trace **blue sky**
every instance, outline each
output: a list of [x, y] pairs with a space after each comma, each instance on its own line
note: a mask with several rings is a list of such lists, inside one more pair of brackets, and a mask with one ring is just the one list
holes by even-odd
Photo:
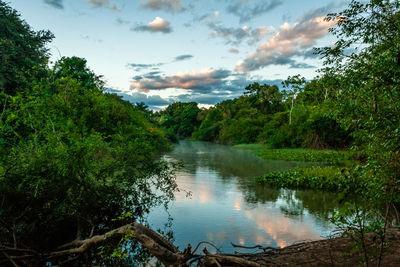
[[245, 86], [255, 81], [263, 83], [278, 84], [289, 75], [301, 74], [309, 80], [316, 75], [316, 71], [321, 65], [321, 60], [312, 53], [312, 48], [330, 45], [334, 41], [327, 31], [333, 25], [323, 20], [323, 16], [328, 13], [342, 10], [346, 6], [346, 1], [275, 0], [85, 0], [9, 0], [10, 5], [21, 13], [22, 17], [36, 30], [47, 29], [53, 32], [56, 38], [50, 45], [53, 62], [63, 56], [79, 56], [87, 59], [89, 67], [97, 74], [102, 75], [108, 88], [133, 102], [144, 102], [155, 109], [161, 108], [174, 101], [196, 101], [205, 107], [242, 94]]

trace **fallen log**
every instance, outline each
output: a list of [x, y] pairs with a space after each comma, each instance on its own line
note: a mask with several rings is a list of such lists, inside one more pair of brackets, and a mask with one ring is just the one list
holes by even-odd
[[[121, 239], [126, 236], [133, 237], [156, 258], [166, 266], [206, 266], [248, 266], [252, 267], [289, 265], [306, 266], [335, 265], [345, 265], [349, 266], [362, 264], [362, 254], [356, 251], [351, 253], [354, 243], [350, 238], [342, 237], [294, 244], [285, 248], [266, 247], [258, 245], [254, 246], [245, 246], [232, 244], [233, 247], [262, 250], [262, 252], [252, 253], [246, 253], [224, 254], [217, 250], [217, 253], [210, 253], [205, 247], [202, 254], [197, 252], [200, 244], [214, 245], [205, 241], [199, 243], [193, 251], [189, 244], [182, 252], [160, 234], [141, 224], [135, 222], [112, 230], [102, 235], [98, 235], [82, 240], [75, 240], [58, 247], [55, 251], [43, 253], [38, 252], [32, 249], [24, 248], [8, 247], [0, 245], [0, 265], [19, 266], [25, 266], [27, 262], [44, 261], [56, 261], [63, 258], [69, 263], [85, 253], [106, 243]], [[387, 231], [386, 245], [382, 260], [382, 266], [400, 266], [400, 230], [392, 228]], [[373, 254], [376, 237], [375, 233], [370, 233], [366, 236], [369, 252]], [[376, 264], [372, 256], [370, 264]]]

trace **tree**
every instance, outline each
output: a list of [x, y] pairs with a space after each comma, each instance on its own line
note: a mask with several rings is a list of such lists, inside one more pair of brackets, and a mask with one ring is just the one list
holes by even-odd
[[0, 90], [7, 94], [14, 95], [27, 85], [32, 76], [44, 76], [43, 72], [48, 61], [48, 50], [45, 45], [54, 38], [53, 34], [48, 31], [42, 31], [34, 32], [27, 23], [20, 19], [19, 14], [4, 2], [0, 0], [0, 86]]
[[[103, 93], [103, 81], [87, 67], [85, 59], [64, 57], [50, 69], [47, 65], [47, 51], [44, 46], [46, 39], [39, 33], [32, 31], [26, 23], [19, 18], [18, 14], [0, 1], [0, 24], [7, 26], [1, 29], [2, 42], [11, 50], [11, 57], [0, 59], [8, 65], [1, 65], [2, 82], [0, 120], [0, 250], [31, 250], [38, 254], [53, 250], [62, 244], [100, 234], [133, 220], [140, 221], [152, 206], [167, 202], [172, 198], [176, 185], [173, 179], [171, 165], [159, 158], [161, 152], [170, 146], [163, 133], [144, 116], [135, 106], [115, 95]], [[36, 262], [28, 258], [20, 263], [24, 265], [44, 265], [45, 258], [35, 257]], [[93, 263], [89, 257], [98, 257], [92, 250], [86, 255], [89, 262]], [[0, 254], [0, 262], [9, 261], [5, 252]]]
[[326, 68], [322, 71], [326, 75], [334, 75], [339, 78], [339, 89], [335, 103], [336, 117], [345, 127], [354, 129], [353, 135], [357, 145], [356, 149], [364, 151], [367, 155], [367, 163], [357, 167], [358, 172], [369, 182], [368, 189], [364, 191], [366, 198], [377, 206], [377, 211], [384, 217], [382, 236], [381, 253], [383, 248], [384, 235], [391, 211], [398, 222], [400, 206], [400, 173], [399, 169], [400, 155], [400, 105], [400, 66], [399, 62], [400, 50], [400, 1], [371, 0], [366, 2], [352, 1], [346, 10], [341, 12], [328, 15], [327, 20], [336, 20], [336, 26], [330, 30], [338, 38], [334, 46], [322, 48], [317, 50], [325, 60]]
[[304, 77], [301, 77], [300, 75], [297, 75], [293, 76], [289, 76], [286, 80], [282, 82], [283, 87], [287, 89], [284, 93], [288, 99], [290, 99], [291, 105], [290, 103], [289, 121], [289, 125], [291, 124], [292, 120], [292, 113], [294, 105], [295, 100], [298, 94], [301, 93], [306, 82]]
[[179, 138], [186, 138], [191, 136], [193, 132], [197, 129], [200, 123], [197, 119], [197, 114], [201, 111], [199, 107], [198, 109], [197, 103], [193, 102], [184, 103], [180, 102], [175, 102], [167, 107], [164, 111], [161, 112], [162, 118], [161, 125], [167, 129], [170, 134], [175, 135]]
[[63, 57], [54, 64], [53, 70], [53, 74], [56, 78], [69, 77], [79, 82], [82, 89], [86, 88], [90, 89], [95, 87], [102, 90], [105, 83], [101, 80], [101, 76], [98, 76], [92, 71], [87, 67], [87, 63], [86, 59], [73, 56], [74, 57]]
[[210, 141], [217, 140], [220, 130], [222, 123], [223, 118], [222, 113], [219, 109], [215, 108], [211, 108], [208, 112], [206, 116], [199, 127], [198, 131], [193, 134], [194, 137], [199, 140], [206, 141]]
[[275, 113], [276, 112], [281, 111], [282, 103], [282, 95], [279, 89], [276, 85], [269, 85], [265, 84], [261, 85], [256, 82], [249, 85], [245, 88], [245, 95], [247, 95], [251, 98], [251, 102], [256, 105], [261, 112], [265, 114]]

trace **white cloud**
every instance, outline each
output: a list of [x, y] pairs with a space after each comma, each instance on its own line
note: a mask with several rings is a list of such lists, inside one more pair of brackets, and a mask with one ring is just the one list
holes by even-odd
[[169, 22], [165, 20], [160, 17], [156, 17], [154, 20], [149, 23], [148, 22], [148, 27], [154, 31], [165, 32], [169, 32], [170, 30], [170, 24]]
[[147, 24], [148, 25], [140, 25], [133, 28], [131, 29], [134, 31], [140, 31], [157, 32], [168, 33], [172, 32], [172, 29], [169, 22], [166, 20], [160, 17], [155, 17], [155, 19]]

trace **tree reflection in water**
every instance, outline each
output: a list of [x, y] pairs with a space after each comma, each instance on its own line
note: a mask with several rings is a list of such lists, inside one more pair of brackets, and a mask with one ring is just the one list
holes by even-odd
[[[175, 194], [176, 200], [171, 203], [170, 213], [173, 220], [171, 228], [176, 239], [175, 246], [184, 247], [189, 243], [195, 245], [201, 241], [210, 241], [225, 252], [234, 252], [230, 242], [249, 245], [260, 244], [276, 246], [286, 246], [296, 241], [307, 239], [319, 239], [324, 235], [328, 235], [333, 228], [327, 217], [338, 207], [333, 194], [311, 191], [302, 191], [272, 188], [264, 185], [257, 184], [254, 177], [270, 171], [284, 170], [297, 166], [309, 165], [301, 162], [265, 161], [255, 156], [248, 151], [238, 150], [225, 146], [202, 142], [183, 141], [178, 144], [173, 151], [165, 156], [168, 160], [182, 162], [184, 166], [177, 174], [176, 180], [180, 189], [185, 190]], [[165, 221], [166, 215], [161, 209], [154, 209], [150, 214], [149, 218], [150, 226], [154, 228], [159, 226]], [[191, 191], [191, 197], [186, 197], [187, 191]]]

